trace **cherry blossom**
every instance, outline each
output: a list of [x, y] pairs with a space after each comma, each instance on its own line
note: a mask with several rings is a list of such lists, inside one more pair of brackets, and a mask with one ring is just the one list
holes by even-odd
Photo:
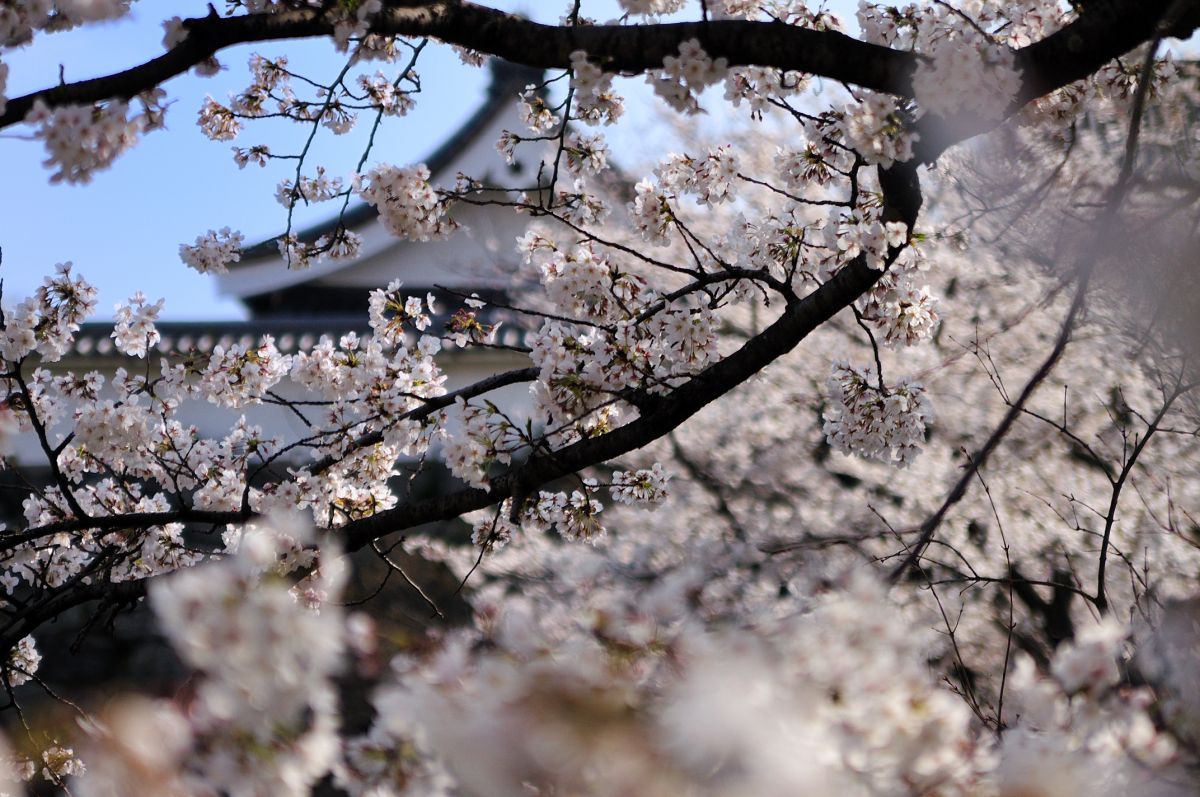
[[204, 235], [198, 237], [194, 245], [180, 244], [180, 257], [183, 262], [201, 273], [227, 273], [228, 264], [240, 261], [240, 250], [244, 240], [241, 233], [232, 231], [227, 226], [218, 231], [211, 230]]
[[[0, 317], [0, 421], [15, 509], [2, 531], [0, 618], [13, 741], [1, 772], [83, 794], [309, 794], [331, 782], [351, 794], [827, 794], [872, 795], [1186, 794], [1196, 791], [1196, 514], [1194, 307], [1183, 271], [1194, 248], [1196, 67], [1166, 53], [1165, 38], [1190, 35], [1196, 15], [1158, 2], [1065, 5], [1046, 0], [858, 6], [855, 22], [800, 0], [621, 0], [619, 20], [593, 21], [587, 1], [543, 25], [478, 4], [235, 0], [205, 17], [165, 21], [162, 57], [119, 73], [8, 98], [10, 50], [130, 11], [121, 0], [0, 3], [0, 122], [44, 144], [50, 181], [84, 184], [164, 122], [165, 78], [195, 69], [211, 75], [229, 45], [296, 37], [325, 39], [344, 55], [338, 75], [315, 75], [300, 50], [248, 57], [244, 88], [192, 110], [203, 135], [233, 146], [234, 162], [271, 172], [283, 267], [334, 271], [380, 253], [381, 235], [444, 244], [471, 217], [498, 271], [495, 284], [427, 294], [426, 283], [392, 274], [367, 289], [361, 328], [297, 341], [266, 334], [193, 344], [164, 331], [170, 308], [135, 292], [95, 334], [96, 291], [67, 263], [28, 296], [5, 296]], [[424, 53], [448, 46], [476, 66], [493, 51], [548, 70], [506, 88], [512, 117], [487, 128], [501, 158], [476, 170], [381, 162], [378, 146], [428, 92], [449, 90]], [[99, 635], [144, 600], [184, 674], [155, 697], [86, 692], [56, 680], [66, 661], [52, 623], [80, 618]], [[180, 259], [201, 273], [224, 273], [244, 256], [244, 237], [226, 226], [180, 246]], [[645, 118], [644, 101], [677, 111], [635, 151], [620, 151], [626, 117]], [[336, 216], [323, 233], [303, 232], [293, 213], [320, 201]], [[350, 166], [316, 165], [308, 144], [336, 135]], [[296, 125], [304, 148], [250, 139], [274, 123]], [[103, 370], [86, 357], [101, 345], [121, 362]], [[41, 724], [53, 699], [75, 720]], [[377, 214], [383, 229], [363, 226], [357, 203]], [[652, 89], [621, 95], [631, 77]]]
[[378, 166], [355, 178], [354, 189], [359, 196], [379, 210], [381, 223], [395, 236], [423, 240], [444, 236], [456, 226], [452, 219], [445, 217], [445, 205], [428, 182], [430, 175], [428, 169], [423, 166], [400, 168], [385, 164]]

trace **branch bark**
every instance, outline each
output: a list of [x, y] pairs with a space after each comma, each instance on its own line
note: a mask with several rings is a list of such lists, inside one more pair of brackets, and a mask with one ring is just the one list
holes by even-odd
[[[583, 50], [608, 71], [638, 73], [661, 67], [665, 56], [677, 54], [680, 42], [698, 38], [712, 58], [725, 57], [732, 66], [761, 65], [809, 73], [880, 91], [910, 95], [910, 76], [918, 60], [915, 55], [863, 42], [838, 32], [807, 29], [779, 23], [737, 20], [639, 25], [556, 26], [543, 24], [474, 3], [445, 0], [415, 6], [391, 4], [376, 18], [371, 32], [412, 37], [429, 36], [518, 63], [541, 68], [568, 68], [572, 51]], [[188, 38], [167, 53], [141, 65], [103, 77], [65, 84], [11, 99], [0, 119], [0, 129], [21, 122], [38, 98], [50, 106], [90, 103], [118, 97], [128, 99], [188, 70], [228, 47], [252, 42], [332, 36], [337, 18], [328, 11], [316, 9], [229, 17], [208, 16], [184, 21]]]
[[[470, 488], [408, 504], [347, 524], [339, 533], [344, 545], [353, 551], [386, 534], [449, 518], [498, 503], [506, 498], [527, 495], [531, 488], [634, 451], [663, 436], [798, 345], [808, 335], [871, 288], [887, 269], [871, 269], [862, 255], [812, 293], [788, 305], [776, 321], [734, 353], [717, 362], [655, 403], [647, 404], [638, 419], [601, 436], [585, 439], [548, 454], [538, 454], [491, 480], [490, 489]], [[914, 226], [922, 201], [916, 165], [910, 162], [879, 170], [879, 179], [884, 198], [884, 219]], [[902, 248], [891, 249], [886, 262], [889, 267]]]
[[[640, 73], [661, 67], [664, 56], [677, 54], [679, 43], [697, 38], [712, 57], [723, 57], [733, 66], [755, 65], [803, 72], [902, 97], [912, 97], [911, 78], [920, 56], [864, 42], [834, 31], [807, 29], [776, 22], [721, 20], [663, 24], [578, 26], [546, 25], [464, 0], [440, 0], [422, 3], [388, 2], [371, 29], [376, 33], [416, 37], [429, 36], [532, 67], [568, 68], [572, 51], [583, 50], [610, 72]], [[131, 98], [189, 70], [225, 48], [249, 42], [332, 36], [337, 18], [329, 11], [316, 9], [229, 17], [211, 16], [186, 20], [187, 39], [160, 57], [121, 72], [54, 87], [10, 99], [0, 119], [0, 129], [20, 123], [39, 98], [49, 106], [92, 103], [114, 98]], [[1200, 14], [1172, 12], [1172, 0], [1097, 0], [1076, 20], [1055, 33], [1018, 51], [1015, 59], [1025, 78], [1018, 106], [1086, 76], [1105, 63], [1153, 37], [1168, 21], [1169, 35], [1186, 36], [1200, 23]], [[923, 161], [933, 160], [946, 147], [991, 128], [995, 123], [969, 119], [930, 119], [921, 125], [926, 132], [918, 154]]]

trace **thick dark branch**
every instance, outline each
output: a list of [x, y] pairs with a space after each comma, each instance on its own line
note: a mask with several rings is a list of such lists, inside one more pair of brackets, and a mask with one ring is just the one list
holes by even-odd
[[[421, 406], [408, 412], [397, 418], [395, 422], [406, 421], [423, 420], [438, 411], [453, 405], [459, 399], [468, 400], [503, 387], [521, 383], [534, 381], [539, 376], [539, 369], [532, 367], [508, 371], [485, 378], [467, 386], [435, 398], [425, 399]], [[350, 450], [356, 451], [382, 442], [385, 437], [384, 431], [379, 430], [364, 434], [353, 443]], [[325, 457], [306, 467], [311, 474], [321, 474], [342, 460], [343, 457]]]
[[[412, 503], [348, 524], [342, 531], [344, 544], [351, 550], [360, 548], [382, 535], [436, 521], [449, 519], [499, 502], [507, 498], [528, 495], [535, 487], [638, 449], [663, 436], [798, 345], [807, 336], [872, 287], [885, 271], [870, 268], [861, 256], [805, 298], [789, 304], [777, 320], [734, 353], [716, 363], [646, 408], [639, 419], [599, 437], [585, 439], [547, 454], [539, 454], [491, 480], [490, 489], [470, 488]], [[885, 219], [914, 224], [922, 201], [915, 164], [900, 164], [879, 172], [885, 199]], [[901, 250], [891, 249], [887, 261], [889, 265]]]
[[1018, 51], [1015, 65], [1022, 70], [1023, 86], [1019, 101], [1023, 103], [1086, 77], [1114, 58], [1160, 36], [1187, 38], [1200, 20], [1194, 3], [1177, 0], [1090, 0], [1077, 20], [1055, 33]]
[[[677, 54], [679, 43], [697, 38], [712, 57], [724, 57], [731, 66], [751, 65], [773, 67], [823, 76], [855, 86], [911, 97], [911, 77], [920, 56], [863, 42], [833, 31], [818, 31], [779, 23], [735, 20], [643, 25], [548, 26], [470, 2], [443, 0], [429, 3], [392, 3], [379, 15], [372, 30], [382, 34], [435, 38], [538, 68], [567, 68], [571, 52], [582, 49], [609, 71], [639, 73], [660, 67], [665, 56]], [[225, 48], [249, 42], [331, 36], [336, 18], [327, 11], [304, 10], [223, 18], [214, 15], [185, 21], [188, 38], [169, 52], [140, 66], [99, 78], [65, 84], [9, 100], [0, 128], [21, 122], [38, 98], [52, 106], [95, 103], [109, 98], [131, 98], [187, 71]], [[1026, 80], [1017, 106], [1087, 76], [1107, 62], [1166, 30], [1169, 35], [1186, 36], [1200, 21], [1200, 14], [1175, 0], [1095, 0], [1078, 19], [1044, 39], [1017, 52], [1017, 64]], [[924, 125], [918, 157], [928, 162], [949, 145], [990, 129], [995, 123], [975, 119], [929, 120]]]
[[22, 531], [0, 535], [0, 551], [8, 551], [22, 544], [61, 533], [89, 531], [93, 530], [107, 532], [127, 530], [142, 530], [177, 523], [191, 523], [217, 526], [243, 522], [254, 517], [254, 513], [240, 511], [214, 511], [185, 508], [155, 512], [136, 512], [124, 514], [76, 518], [49, 523]]
[[[1164, 36], [1187, 38], [1200, 23], [1200, 12], [1192, 0], [1091, 0], [1078, 18], [1058, 31], [1016, 52], [1015, 67], [1021, 71], [1022, 87], [1009, 113], [1014, 113], [1027, 103], [1089, 76], [1105, 64], [1145, 43]], [[915, 148], [916, 158], [922, 162], [932, 162], [948, 147], [994, 128], [994, 121], [968, 117], [945, 119], [928, 117], [920, 123], [921, 137]]]
[[868, 267], [862, 258], [838, 272], [831, 280], [805, 298], [789, 306], [775, 323], [745, 344], [739, 351], [716, 363], [654, 405], [650, 412], [630, 423], [599, 437], [585, 439], [547, 455], [539, 455], [491, 480], [491, 489], [468, 489], [401, 506], [349, 524], [345, 529], [347, 547], [356, 549], [385, 534], [431, 522], [449, 519], [496, 503], [511, 496], [528, 494], [531, 489], [589, 466], [601, 463], [641, 448], [679, 426], [697, 412], [796, 346], [802, 339], [870, 288], [884, 272]]
[[[749, 340], [740, 350], [713, 365], [648, 408], [641, 418], [606, 435], [583, 440], [558, 451], [537, 455], [493, 480], [490, 490], [467, 489], [431, 499], [409, 503], [333, 531], [348, 550], [356, 550], [389, 533], [456, 516], [516, 496], [526, 495], [536, 486], [638, 449], [668, 432], [790, 350], [813, 331], [868, 290], [885, 271], [869, 268], [861, 256], [808, 296], [788, 304], [780, 318], [760, 334]], [[22, 637], [71, 608], [96, 600], [120, 603], [132, 602], [145, 595], [146, 579], [111, 585], [101, 580], [88, 583], [81, 580], [62, 587], [26, 609], [0, 632], [0, 651], [9, 649]], [[184, 521], [224, 523], [248, 520], [244, 513], [216, 513], [181, 511], [67, 521], [28, 531], [21, 538], [78, 528], [132, 528]], [[879, 173], [885, 199], [884, 218], [914, 224], [922, 202], [915, 164], [902, 164]], [[493, 379], [518, 382], [529, 374], [516, 370]], [[889, 266], [902, 249], [894, 248], [888, 253]]]
[[[915, 55], [856, 40], [838, 32], [806, 29], [780, 23], [737, 20], [646, 25], [550, 26], [472, 3], [446, 1], [384, 9], [371, 29], [381, 34], [435, 38], [526, 65], [547, 68], [568, 68], [572, 51], [583, 50], [609, 71], [637, 73], [661, 67], [665, 56], [677, 54], [680, 42], [697, 38], [712, 58], [725, 57], [731, 66], [762, 65], [814, 74], [879, 91], [909, 95], [911, 73], [917, 61]], [[227, 47], [251, 42], [333, 35], [335, 21], [332, 15], [319, 9], [223, 18], [214, 16], [185, 21], [188, 38], [166, 54], [134, 68], [107, 76], [63, 85], [9, 100], [0, 128], [21, 122], [37, 98], [52, 106], [91, 103], [116, 97], [130, 98], [188, 70]]]
[[9, 651], [23, 638], [31, 633], [44, 623], [53, 620], [74, 608], [95, 600], [103, 600], [111, 604], [133, 604], [145, 596], [150, 579], [139, 579], [115, 583], [100, 581], [74, 584], [57, 591], [45, 599], [33, 605], [16, 620], [0, 631], [0, 651]]

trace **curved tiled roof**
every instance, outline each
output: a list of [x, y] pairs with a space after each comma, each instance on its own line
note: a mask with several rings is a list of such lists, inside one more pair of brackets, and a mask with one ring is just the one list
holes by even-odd
[[[541, 84], [544, 80], [544, 70], [525, 66], [498, 59], [489, 61], [491, 79], [485, 101], [464, 124], [431, 153], [424, 161], [431, 174], [435, 176], [469, 146], [499, 112], [530, 84]], [[358, 203], [348, 207], [344, 213], [301, 230], [296, 234], [302, 241], [311, 241], [332, 232], [340, 221], [348, 228], [355, 228], [379, 215], [374, 207], [365, 203]], [[242, 250], [242, 261], [230, 265], [231, 270], [245, 266], [256, 258], [279, 256], [278, 235], [252, 245]]]
[[[364, 315], [341, 317], [319, 317], [254, 319], [246, 321], [198, 322], [165, 322], [155, 325], [162, 337], [153, 350], [162, 355], [197, 351], [209, 353], [219, 346], [226, 348], [234, 344], [252, 346], [268, 335], [274, 338], [276, 347], [286, 355], [309, 349], [325, 336], [335, 341], [352, 332], [368, 340], [372, 333]], [[68, 354], [70, 358], [103, 359], [124, 357], [116, 351], [112, 337], [113, 324], [96, 322], [84, 324], [76, 334], [74, 346]], [[506, 346], [525, 346], [527, 331], [514, 325], [502, 325], [497, 334], [496, 343]], [[432, 316], [431, 333], [444, 329], [449, 315]], [[479, 311], [480, 320], [485, 323], [499, 322], [486, 307]]]

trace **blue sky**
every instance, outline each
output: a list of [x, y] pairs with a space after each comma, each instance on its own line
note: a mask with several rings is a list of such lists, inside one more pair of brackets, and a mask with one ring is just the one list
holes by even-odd
[[[113, 305], [141, 289], [152, 300], [167, 298], [163, 318], [178, 320], [239, 318], [244, 314], [235, 302], [218, 297], [212, 280], [185, 267], [178, 258], [178, 246], [213, 228], [228, 226], [242, 231], [248, 243], [275, 236], [285, 228], [286, 211], [273, 200], [275, 185], [294, 171], [294, 163], [284, 161], [240, 171], [231, 158], [231, 143], [206, 140], [195, 124], [197, 111], [208, 93], [222, 101], [248, 84], [247, 60], [253, 51], [269, 56], [286, 55], [295, 70], [323, 81], [334, 77], [344, 59], [325, 42], [293, 41], [234, 48], [219, 54], [225, 70], [212, 79], [186, 75], [168, 82], [167, 130], [152, 133], [87, 186], [50, 185], [41, 143], [23, 139], [26, 129], [0, 132], [0, 167], [4, 176], [5, 207], [0, 218], [0, 243], [4, 257], [0, 272], [8, 302], [30, 293], [58, 262], [69, 261], [100, 289], [98, 318], [111, 317]], [[190, 0], [139, 0], [127, 18], [107, 25], [39, 37], [32, 46], [3, 55], [10, 68], [8, 95], [15, 96], [56, 83], [61, 63], [68, 82], [107, 73], [146, 61], [162, 52], [162, 20], [175, 15], [204, 15], [207, 4]], [[424, 88], [412, 113], [385, 126], [369, 161], [410, 162], [419, 160], [468, 117], [482, 100], [487, 82], [487, 71], [464, 67], [449, 47], [429, 46], [419, 62]], [[656, 123], [642, 82], [627, 80], [629, 111], [619, 130], [607, 131], [617, 156], [644, 141]], [[308, 167], [325, 164], [333, 174], [348, 173], [359, 158], [366, 124], [347, 136], [337, 137], [322, 129]], [[267, 143], [274, 152], [296, 152], [306, 128], [267, 120], [246, 127], [236, 144]], [[487, 4], [553, 23], [567, 6], [565, 0], [498, 0]], [[616, 0], [584, 3], [584, 13], [603, 20], [619, 14]], [[300, 225], [331, 212], [327, 204], [297, 214]], [[641, 159], [637, 152], [626, 154], [626, 164]]]
[[[291, 65], [303, 74], [330, 80], [342, 66], [342, 57], [327, 43], [301, 41], [241, 47], [224, 51], [219, 57], [226, 69], [214, 78], [183, 76], [166, 84], [169, 100], [166, 130], [154, 132], [86, 186], [50, 185], [41, 143], [19, 139], [27, 130], [9, 130], [0, 136], [0, 162], [4, 175], [5, 208], [0, 219], [1, 274], [9, 301], [29, 294], [59, 261], [74, 261], [77, 270], [100, 288], [99, 317], [111, 316], [113, 304], [140, 289], [152, 299], [166, 297], [165, 319], [237, 318], [243, 314], [236, 302], [218, 297], [212, 280], [183, 266], [177, 247], [211, 228], [240, 228], [249, 243], [278, 234], [286, 224], [286, 211], [272, 199], [276, 184], [294, 170], [294, 164], [282, 162], [239, 170], [231, 156], [231, 144], [206, 139], [195, 124], [198, 109], [208, 93], [222, 101], [248, 83], [247, 59], [253, 51], [272, 56], [287, 53]], [[174, 15], [205, 14], [205, 3], [141, 0], [126, 19], [99, 27], [39, 37], [32, 46], [4, 55], [10, 66], [9, 97], [55, 84], [62, 63], [67, 81], [86, 78], [138, 64], [163, 52], [161, 21]], [[419, 160], [468, 117], [482, 100], [487, 81], [486, 71], [464, 67], [447, 47], [430, 46], [418, 64], [425, 87], [412, 114], [386, 125], [370, 160], [403, 163]], [[361, 152], [363, 129], [339, 138], [322, 129], [311, 163], [352, 168]], [[300, 126], [268, 122], [246, 127], [236, 144], [268, 143], [275, 152], [299, 151]], [[330, 213], [329, 206], [319, 206], [298, 217], [302, 224]], [[495, 3], [519, 11], [521, 3]]]

